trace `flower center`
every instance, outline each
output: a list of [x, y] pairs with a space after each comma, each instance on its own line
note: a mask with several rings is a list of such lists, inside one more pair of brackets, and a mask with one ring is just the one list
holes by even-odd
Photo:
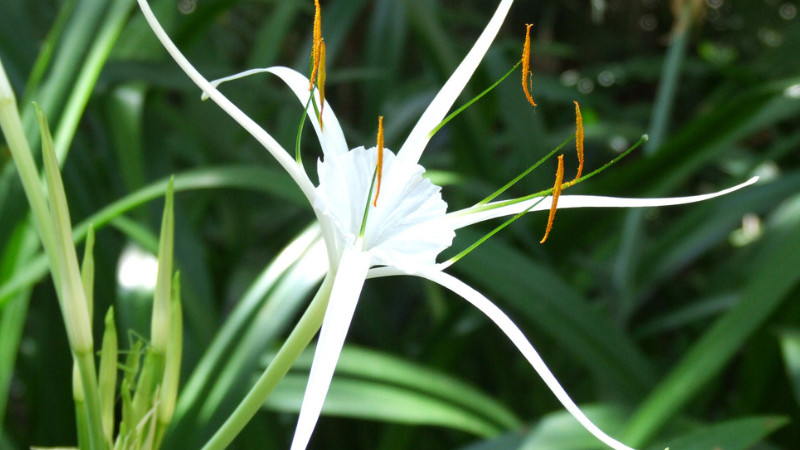
[[[370, 253], [372, 264], [397, 267], [410, 273], [419, 267], [434, 264], [437, 254], [451, 245], [454, 232], [445, 218], [447, 204], [441, 199], [440, 188], [422, 176], [425, 169], [418, 165], [406, 166], [388, 149], [384, 148], [383, 155], [379, 155], [378, 147], [367, 149], [360, 147], [343, 154], [326, 156], [318, 165], [319, 181], [314, 206], [331, 225], [339, 249], [356, 246], [360, 250]], [[383, 174], [381, 183], [380, 206], [376, 208], [374, 199], [379, 171]]]

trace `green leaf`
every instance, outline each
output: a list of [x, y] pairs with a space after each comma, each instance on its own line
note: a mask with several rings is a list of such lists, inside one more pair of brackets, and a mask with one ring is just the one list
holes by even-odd
[[[7, 301], [0, 310], [0, 424], [4, 419], [9, 397], [8, 393], [15, 373], [14, 367], [26, 320], [31, 292], [30, 290], [12, 295], [5, 299]], [[0, 258], [0, 280], [5, 280], [11, 275], [20, 262], [28, 259], [37, 247], [38, 241], [31, 226], [18, 226], [9, 240], [10, 246], [6, 249], [5, 258]], [[0, 425], [0, 447], [4, 448], [3, 441], [6, 437], [2, 425]]]
[[779, 334], [779, 339], [786, 371], [797, 403], [800, 406], [800, 330], [796, 329], [784, 330]]
[[787, 295], [800, 280], [800, 267], [797, 263], [797, 256], [800, 252], [800, 233], [796, 232], [800, 225], [800, 198], [786, 205], [783, 214], [778, 214], [774, 231], [764, 240], [758, 255], [750, 260], [749, 274], [739, 302], [713, 325], [659, 384], [643, 403], [630, 421], [624, 441], [635, 446], [640, 446], [648, 441], [664, 424], [698, 394], [708, 382], [722, 371], [734, 356], [745, 344], [748, 339], [788, 297]]
[[650, 447], [653, 450], [660, 450], [666, 447], [677, 450], [704, 450], [713, 449], [736, 450], [745, 450], [750, 449], [771, 433], [789, 423], [789, 419], [785, 417], [773, 416], [761, 416], [728, 421], [704, 427], [698, 430]]
[[[263, 192], [297, 204], [306, 204], [297, 186], [279, 181], [285, 178], [285, 174], [275, 169], [249, 166], [229, 166], [194, 170], [175, 176], [175, 192], [205, 189], [232, 188], [245, 189]], [[117, 217], [133, 209], [162, 196], [169, 181], [165, 179], [151, 184], [118, 200], [95, 213], [75, 227], [73, 231], [73, 238], [77, 243], [84, 238], [90, 224], [98, 230]], [[7, 296], [33, 284], [47, 273], [47, 259], [41, 255], [29, 263], [27, 271], [19, 272], [0, 288], [0, 307]]]
[[618, 189], [634, 189], [641, 195], [663, 195], [686, 183], [690, 176], [714, 159], [727, 155], [737, 142], [779, 122], [796, 117], [800, 110], [800, 101], [787, 95], [785, 90], [800, 82], [800, 78], [793, 78], [757, 85], [751, 89], [745, 90], [692, 121], [672, 138], [665, 143], [654, 156], [627, 165], [616, 170], [613, 177], [608, 177], [596, 185], [599, 191], [612, 193], [614, 185]]
[[173, 429], [166, 437], [167, 448], [177, 442], [192, 447], [199, 447], [219, 425], [223, 423], [252, 385], [251, 374], [259, 368], [259, 357], [274, 344], [278, 336], [291, 326], [293, 320], [309, 295], [327, 271], [327, 258], [318, 226], [312, 226], [305, 230], [289, 244], [255, 280], [230, 314], [181, 391], [173, 420]]
[[644, 258], [644, 265], [648, 267], [647, 276], [640, 281], [642, 285], [652, 287], [656, 282], [669, 279], [682, 268], [702, 255], [714, 246], [726, 241], [731, 230], [740, 225], [743, 216], [748, 213], [765, 213], [776, 206], [788, 196], [800, 191], [800, 173], [795, 171], [786, 173], [781, 177], [770, 181], [760, 182], [756, 185], [722, 198], [695, 205], [678, 219], [673, 221], [654, 238], [654, 242]]
[[[453, 266], [455, 270], [469, 275], [490, 298], [495, 297], [503, 310], [505, 305], [510, 306], [529, 322], [535, 325], [554, 339], [581, 364], [602, 380], [611, 383], [619, 394], [633, 398], [645, 392], [656, 375], [647, 360], [636, 347], [634, 343], [617, 328], [607, 318], [600, 314], [550, 268], [506, 244], [499, 239], [491, 239]], [[460, 230], [459, 236], [469, 242], [479, 237], [471, 230]]]
[[523, 440], [523, 436], [517, 432], [513, 432], [511, 433], [506, 433], [499, 436], [477, 442], [461, 448], [461, 450], [499, 450], [518, 449]]
[[[602, 448], [602, 444], [576, 421], [574, 417], [564, 410], [546, 416], [535, 425], [518, 450], [557, 450], [568, 449], [573, 450]], [[598, 405], [587, 405], [580, 408], [593, 423], [610, 434], [612, 437], [618, 434], [625, 419], [623, 412], [617, 408]]]
[[[505, 407], [466, 383], [424, 367], [392, 356], [351, 346], [345, 346], [338, 363], [336, 372], [323, 408], [323, 414], [416, 425], [437, 425], [461, 430], [481, 436], [494, 436], [505, 430], [520, 427], [520, 421]], [[265, 407], [272, 410], [287, 412], [299, 412], [308, 376], [290, 373], [279, 385], [267, 400]], [[292, 369], [306, 371], [310, 369], [314, 348], [310, 346], [296, 362]]]

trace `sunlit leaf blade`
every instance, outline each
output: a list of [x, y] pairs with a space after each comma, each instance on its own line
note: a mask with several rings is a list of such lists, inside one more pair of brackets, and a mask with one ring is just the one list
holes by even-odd
[[785, 417], [773, 416], [762, 416], [731, 420], [703, 427], [696, 431], [685, 434], [648, 447], [651, 450], [659, 450], [665, 448], [685, 450], [704, 450], [713, 449], [736, 450], [745, 450], [750, 449], [773, 432], [789, 423], [789, 419]]
[[[323, 415], [351, 417], [396, 423], [438, 425], [457, 429], [481, 436], [491, 436], [519, 426], [519, 419], [501, 405], [476, 389], [458, 380], [399, 358], [350, 346], [345, 346], [338, 363], [331, 387], [323, 407]], [[294, 412], [298, 411], [307, 380], [307, 375], [290, 374], [267, 400], [265, 407], [278, 411]], [[311, 364], [312, 348], [302, 355], [294, 366], [294, 370], [308, 370]]]
[[[519, 450], [595, 449], [601, 447], [596, 438], [587, 431], [567, 412], [556, 412], [543, 417], [534, 425], [520, 446]], [[613, 435], [619, 432], [620, 424], [624, 422], [626, 414], [616, 408], [599, 405], [588, 405], [581, 408], [591, 420], [600, 427]]]

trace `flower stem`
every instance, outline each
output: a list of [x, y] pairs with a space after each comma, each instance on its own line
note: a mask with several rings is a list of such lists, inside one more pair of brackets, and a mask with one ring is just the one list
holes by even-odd
[[370, 208], [370, 205], [375, 186], [378, 173], [378, 168], [376, 167], [372, 177], [363, 216], [358, 238], [363, 240], [367, 223], [368, 216]]
[[214, 450], [226, 448], [242, 430], [262, 406], [266, 399], [289, 370], [294, 362], [308, 345], [321, 326], [330, 296], [335, 273], [329, 272], [307, 309], [285, 342], [269, 365], [236, 409], [209, 441], [204, 445], [203, 450]]
[[[490, 210], [519, 203], [541, 197], [547, 196], [553, 194], [554, 188], [545, 189], [522, 197], [497, 202], [492, 204], [483, 204], [480, 202], [472, 207], [452, 213], [454, 215], [460, 215], [473, 214], [478, 212]], [[642, 135], [639, 141], [624, 152], [619, 155], [599, 168], [579, 178], [562, 184], [562, 189], [568, 188], [595, 176], [605, 170], [625, 157], [648, 140], [648, 135]]]
[[498, 80], [482, 92], [442, 120], [438, 125], [429, 132], [428, 138], [432, 138], [436, 133], [450, 121], [495, 88], [509, 76], [513, 73], [522, 62], [521, 59], [504, 75]]
[[443, 263], [439, 264], [440, 270], [444, 270], [468, 254], [483, 243], [496, 234], [527, 213], [536, 206], [543, 201], [547, 197], [541, 197], [539, 201], [532, 203], [529, 207], [513, 216], [479, 239], [471, 245]]
[[543, 163], [549, 159], [564, 147], [573, 138], [570, 136], [550, 152], [505, 185], [499, 189], [476, 204], [476, 206], [484, 205], [486, 204], [503, 193], [529, 174]]

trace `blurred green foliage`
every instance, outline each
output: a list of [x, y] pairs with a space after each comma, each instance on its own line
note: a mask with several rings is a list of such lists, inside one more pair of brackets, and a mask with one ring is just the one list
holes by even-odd
[[[436, 134], [421, 161], [432, 174], [453, 184], [445, 191], [452, 210], [470, 205], [500, 186], [574, 132], [573, 100], [580, 101], [586, 125], [587, 169], [597, 168], [657, 125], [664, 130], [652, 146], [570, 192], [634, 197], [690, 194], [716, 190], [761, 174], [758, 186], [700, 205], [634, 212], [605, 210], [559, 211], [548, 243], [539, 246], [546, 215], [527, 215], [454, 266], [452, 271], [496, 301], [523, 329], [575, 400], [613, 435], [641, 448], [794, 448], [799, 441], [800, 279], [800, 5], [795, 0], [706, 0], [699, 16], [683, 15], [666, 0], [517, 0], [501, 33], [462, 97], [462, 104], [497, 79], [520, 59], [525, 23], [533, 23], [534, 110], [527, 104], [515, 75]], [[115, 305], [123, 350], [129, 333], [146, 334], [148, 300], [119, 288], [116, 273], [122, 249], [132, 241], [153, 252], [160, 211], [158, 182], [175, 173], [175, 266], [181, 270], [185, 324], [183, 386], [167, 448], [198, 448], [236, 405], [303, 308], [321, 275], [319, 245], [305, 230], [314, 217], [297, 190], [257, 143], [197, 90], [160, 47], [132, 1], [6, 0], [0, 6], [0, 57], [15, 87], [32, 142], [36, 132], [30, 100], [41, 104], [53, 127], [57, 154], [65, 157], [64, 182], [75, 225], [120, 200], [99, 222], [96, 247], [96, 311]], [[564, 418], [556, 401], [513, 348], [478, 312], [435, 286], [413, 279], [369, 280], [349, 335], [351, 365], [333, 379], [330, 416], [321, 418], [311, 448], [429, 449], [450, 448], [597, 448], [597, 444]], [[322, 2], [328, 66], [328, 96], [352, 147], [374, 143], [378, 115], [385, 116], [386, 146], [395, 149], [481, 31], [497, 2], [484, 0], [331, 0]], [[0, 300], [0, 396], [5, 400], [0, 449], [76, 444], [70, 383], [71, 361], [53, 287], [33, 256], [19, 253], [20, 227], [28, 227], [25, 203], [7, 151], [0, 148], [0, 289], [41, 279], [34, 287], [4, 291]], [[202, 73], [213, 79], [254, 67], [285, 65], [307, 72], [314, 2], [294, 0], [155, 0], [151, 3], [173, 39]], [[287, 88], [265, 75], [225, 84], [223, 91], [288, 149], [293, 146], [302, 109]], [[288, 383], [236, 441], [237, 448], [285, 448], [291, 438], [300, 391], [292, 387], [308, 368], [299, 363]], [[515, 185], [513, 195], [552, 186], [554, 164]], [[306, 168], [313, 168], [321, 153], [308, 126], [302, 145]], [[398, 364], [412, 380], [394, 380], [391, 372], [364, 373], [365, 367]], [[464, 248], [481, 234], [460, 232], [452, 251]], [[95, 337], [101, 336], [102, 317], [95, 317]], [[577, 162], [567, 153], [567, 178]]]

